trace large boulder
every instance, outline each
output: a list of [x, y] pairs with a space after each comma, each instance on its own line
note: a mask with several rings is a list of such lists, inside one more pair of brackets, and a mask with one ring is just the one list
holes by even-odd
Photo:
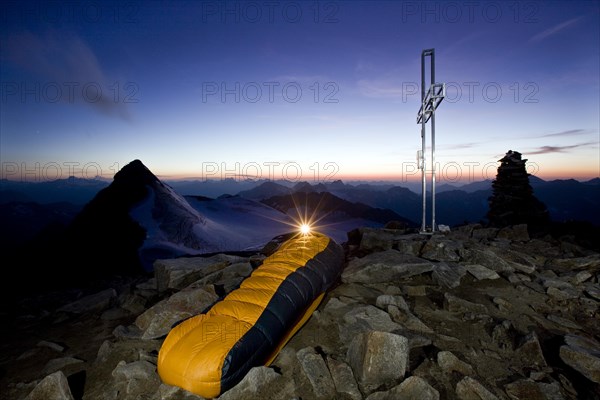
[[385, 332], [375, 331], [371, 331], [359, 335], [352, 341], [348, 349], [347, 358], [361, 389], [364, 394], [368, 394], [381, 387], [396, 383], [403, 379], [408, 365], [409, 349], [409, 342], [407, 338], [396, 334]]

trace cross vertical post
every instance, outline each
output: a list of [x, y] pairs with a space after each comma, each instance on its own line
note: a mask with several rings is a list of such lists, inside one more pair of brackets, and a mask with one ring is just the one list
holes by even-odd
[[[421, 107], [417, 115], [417, 123], [421, 123], [422, 148], [419, 154], [419, 167], [422, 172], [422, 221], [420, 233], [425, 234], [433, 234], [436, 230], [436, 206], [435, 202], [436, 194], [435, 190], [436, 182], [435, 151], [435, 111], [445, 96], [445, 84], [441, 83], [435, 83], [435, 60], [434, 49], [427, 49], [422, 51], [421, 58]], [[426, 224], [427, 214], [427, 165], [425, 156], [426, 146], [426, 124], [431, 118], [431, 173], [432, 181], [431, 186], [432, 196], [431, 225], [429, 229]], [[429, 89], [425, 92], [426, 83], [425, 82], [425, 57], [430, 57], [430, 84]]]

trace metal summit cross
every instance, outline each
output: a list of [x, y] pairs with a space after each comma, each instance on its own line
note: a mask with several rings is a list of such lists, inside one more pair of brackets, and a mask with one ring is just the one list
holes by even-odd
[[[417, 124], [421, 124], [422, 149], [417, 154], [417, 160], [419, 168], [422, 172], [422, 222], [420, 234], [433, 234], [436, 230], [435, 215], [435, 198], [436, 194], [435, 189], [436, 182], [435, 177], [436, 170], [435, 165], [435, 111], [444, 98], [446, 90], [444, 83], [435, 83], [435, 64], [434, 49], [427, 49], [422, 51], [421, 58], [421, 101], [422, 103], [417, 115]], [[427, 204], [426, 199], [426, 161], [425, 157], [426, 143], [426, 124], [431, 118], [431, 185], [432, 189], [431, 214], [432, 214], [431, 225], [428, 229], [426, 225]], [[425, 92], [425, 57], [430, 56], [430, 85], [426, 94]]]

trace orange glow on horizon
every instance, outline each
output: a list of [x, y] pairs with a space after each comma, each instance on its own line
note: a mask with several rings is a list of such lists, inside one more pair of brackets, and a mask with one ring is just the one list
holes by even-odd
[[[342, 175], [334, 177], [326, 181], [322, 180], [318, 181], [311, 179], [302, 179], [291, 181], [291, 183], [306, 182], [311, 184], [328, 183], [339, 180], [343, 182], [381, 182], [398, 183], [400, 184], [404, 182], [413, 184], [421, 181], [421, 174], [404, 177], [399, 174], [389, 174], [374, 173], [370, 174], [362, 174]], [[600, 177], [600, 171], [591, 171], [584, 169], [578, 169], [566, 170], [558, 168], [552, 169], [545, 169], [532, 174], [532, 175], [544, 180], [567, 179], [574, 179], [580, 181], [586, 181]], [[445, 179], [437, 173], [435, 181], [439, 184], [464, 184], [472, 182], [477, 182], [495, 178], [495, 169], [489, 171], [487, 179], [484, 175], [477, 175], [469, 179]], [[180, 173], [182, 174], [157, 174], [157, 177], [162, 180], [180, 181], [193, 180], [205, 181], [206, 180], [214, 182], [223, 180], [218, 178], [212, 179], [208, 179], [198, 176], [194, 176], [190, 174]], [[245, 181], [245, 178], [231, 178], [232, 180], [240, 182]], [[257, 181], [279, 181], [276, 179], [262, 179]], [[430, 185], [430, 174], [427, 174], [427, 181]]]

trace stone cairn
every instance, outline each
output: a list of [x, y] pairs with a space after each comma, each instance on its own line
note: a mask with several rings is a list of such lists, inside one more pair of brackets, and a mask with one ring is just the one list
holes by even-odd
[[533, 190], [529, 182], [529, 175], [526, 170], [527, 159], [522, 159], [519, 152], [509, 150], [503, 158], [499, 160], [500, 164], [497, 170], [497, 175], [492, 184], [493, 194], [489, 199], [489, 211], [487, 216], [492, 226], [501, 227], [520, 224], [528, 224], [530, 228], [540, 228], [549, 223], [549, 216], [545, 205], [535, 197]]

